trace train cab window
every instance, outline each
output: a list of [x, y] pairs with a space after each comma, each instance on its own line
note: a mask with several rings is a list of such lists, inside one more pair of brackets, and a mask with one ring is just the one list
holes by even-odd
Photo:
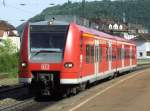
[[30, 25], [29, 41], [30, 55], [30, 61], [34, 62], [45, 63], [43, 62], [54, 63], [61, 63], [63, 59], [64, 55], [64, 49], [66, 44], [66, 40], [68, 32], [68, 28], [70, 28], [66, 25]]
[[31, 53], [33, 49], [34, 50], [38, 50], [36, 49], [41, 50], [41, 49], [48, 50], [46, 49], [51, 50], [58, 50], [63, 51], [65, 46], [66, 37], [68, 29], [68, 26], [61, 25], [59, 26], [60, 25], [55, 26], [54, 24], [54, 26], [42, 25], [44, 26], [40, 25], [32, 25], [34, 26], [30, 26], [30, 43]]
[[86, 63], [90, 63], [90, 52], [91, 48], [90, 45], [86, 45]]

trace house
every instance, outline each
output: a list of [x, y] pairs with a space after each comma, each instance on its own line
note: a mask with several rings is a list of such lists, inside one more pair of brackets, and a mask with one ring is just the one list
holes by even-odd
[[124, 23], [116, 22], [112, 20], [108, 19], [93, 19], [92, 21], [99, 25], [99, 30], [103, 31], [107, 33], [114, 34], [112, 35], [117, 35], [130, 41], [134, 41], [136, 43], [137, 47], [137, 58], [140, 59], [150, 59], [150, 34], [147, 32], [149, 31], [142, 26], [144, 25], [138, 24]]
[[107, 33], [116, 32], [120, 32], [118, 33], [122, 32], [126, 32], [128, 29], [127, 30], [127, 25], [123, 23], [120, 23], [120, 22], [109, 19], [102, 19], [98, 18], [100, 19], [91, 19], [91, 21], [97, 24], [98, 24], [99, 28], [99, 30], [103, 31]]
[[132, 40], [136, 43], [137, 47], [137, 58], [140, 59], [150, 59], [150, 34], [149, 33], [147, 34], [141, 34], [136, 38], [135, 38]]
[[17, 52], [20, 48], [20, 37], [18, 37], [18, 33], [14, 26], [13, 26], [5, 21], [1, 20], [0, 21], [0, 45], [3, 45], [3, 40], [4, 40], [8, 39], [12, 41], [12, 43], [16, 46], [16, 50]]
[[150, 59], [150, 33], [148, 33], [148, 29], [144, 28], [144, 26], [140, 24], [133, 24], [129, 23], [128, 26], [128, 34], [133, 36], [128, 40], [131, 40], [135, 42], [137, 46], [137, 59]]

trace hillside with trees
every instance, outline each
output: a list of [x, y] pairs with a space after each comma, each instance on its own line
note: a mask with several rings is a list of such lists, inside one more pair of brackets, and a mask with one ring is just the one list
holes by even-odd
[[62, 5], [58, 5], [51, 7], [49, 7], [44, 10], [39, 14], [28, 20], [34, 22], [35, 22], [43, 20], [50, 15], [64, 15], [68, 14], [71, 15], [76, 15], [84, 17], [89, 19], [98, 18], [107, 18], [112, 19], [119, 22], [122, 22], [123, 14], [124, 13], [125, 13], [126, 21], [127, 22], [138, 24], [141, 24], [150, 29], [150, 0], [118, 0], [114, 1], [106, 0], [101, 0], [103, 1], [83, 2], [73, 3], [69, 1], [70, 2], [65, 3]]

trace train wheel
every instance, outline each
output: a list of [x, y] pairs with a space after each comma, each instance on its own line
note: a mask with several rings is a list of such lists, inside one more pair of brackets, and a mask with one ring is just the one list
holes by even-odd
[[114, 78], [114, 74], [110, 76], [107, 78], [110, 80]]
[[73, 87], [71, 91], [72, 95], [76, 95], [78, 92], [78, 88], [77, 87]]
[[119, 71], [114, 73], [114, 78], [115, 78], [119, 75]]
[[86, 89], [87, 85], [86, 81], [85, 83], [80, 84], [80, 91], [84, 91]]
[[65, 94], [66, 97], [70, 97], [71, 95], [71, 89], [69, 88], [67, 88]]

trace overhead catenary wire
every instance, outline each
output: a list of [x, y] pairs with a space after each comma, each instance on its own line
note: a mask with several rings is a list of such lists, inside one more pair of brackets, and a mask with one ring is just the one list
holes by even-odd
[[3, 4], [4, 8], [5, 6], [5, 0], [2, 0]]
[[[40, 0], [39, 1], [29, 2], [18, 1], [14, 2], [7, 0], [0, 0], [0, 5], [2, 6], [2, 10], [1, 11], [5, 12], [5, 16], [7, 13], [7, 17], [3, 16], [0, 19], [7, 21], [15, 25], [16, 24], [17, 24], [16, 26], [23, 22], [30, 20], [28, 19], [40, 13], [37, 9], [41, 9], [41, 12], [44, 7], [48, 7], [54, 5], [55, 5], [55, 3], [47, 2], [49, 3], [42, 2], [41, 4]], [[12, 15], [16, 15], [17, 16], [12, 16]], [[4, 14], [3, 12], [2, 14]]]
[[[25, 10], [23, 9], [8, 3], [7, 1], [7, 4], [5, 0], [2, 0], [2, 5], [3, 3], [4, 8], [11, 8], [16, 9], [16, 10], [27, 14], [31, 16], [32, 15], [34, 15], [30, 13], [35, 13], [33, 12], [30, 10], [31, 11]], [[24, 6], [27, 4], [24, 3], [19, 4], [17, 5], [20, 5], [21, 7], [21, 4], [25, 4]]]
[[9, 7], [15, 9], [18, 11], [23, 12], [29, 15], [34, 15], [32, 14], [30, 13], [34, 13], [32, 11], [28, 11], [21, 8], [19, 8], [15, 6], [8, 4], [6, 5]]

